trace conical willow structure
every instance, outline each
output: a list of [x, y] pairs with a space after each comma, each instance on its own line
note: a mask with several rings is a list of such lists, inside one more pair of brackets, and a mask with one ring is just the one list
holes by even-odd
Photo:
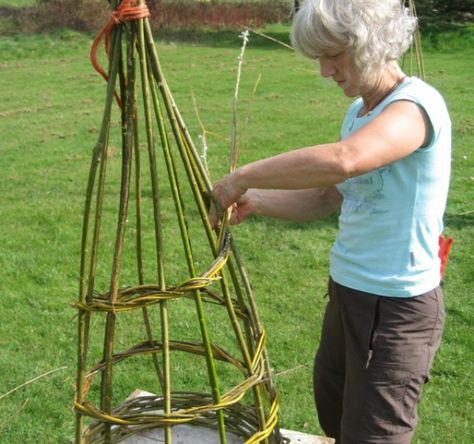
[[[101, 37], [105, 37], [109, 61], [108, 73], [102, 72], [108, 83], [101, 129], [93, 152], [86, 195], [82, 233], [79, 298], [75, 305], [78, 310], [78, 363], [75, 405], [76, 419], [76, 443], [115, 443], [144, 429], [161, 428], [166, 444], [173, 443], [173, 426], [184, 424], [213, 428], [222, 443], [226, 443], [230, 433], [248, 443], [283, 443], [277, 427], [278, 397], [272, 383], [265, 347], [265, 336], [247, 277], [231, 234], [224, 223], [219, 233], [213, 231], [207, 215], [207, 196], [212, 196], [210, 182], [163, 75], [148, 19], [148, 10], [141, 0], [112, 1], [112, 18], [93, 45], [93, 55]], [[146, 396], [126, 398], [136, 387], [145, 390]], [[116, 111], [115, 100], [119, 105], [119, 116]]]
[[[425, 70], [421, 38], [421, 34], [418, 26], [414, 35], [412, 44], [408, 52], [404, 56], [402, 60], [402, 67], [408, 71], [410, 75], [417, 74], [419, 78], [424, 79], [425, 77]], [[417, 16], [415, 1], [413, 0], [403, 0], [403, 4], [408, 8], [413, 16]]]

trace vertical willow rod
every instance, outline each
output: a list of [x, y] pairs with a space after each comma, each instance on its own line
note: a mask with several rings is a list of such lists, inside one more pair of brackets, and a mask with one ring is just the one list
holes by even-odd
[[144, 21], [146, 42], [154, 63], [157, 69], [152, 71], [159, 85], [161, 90], [165, 92], [169, 103], [166, 105], [170, 120], [176, 124], [176, 129], [179, 128], [187, 143], [192, 148], [191, 152], [199, 169], [200, 173], [199, 177], [203, 178], [204, 185], [203, 191], [207, 192], [215, 204], [219, 207], [219, 204], [212, 192], [212, 185], [207, 177], [205, 169], [202, 164], [189, 132], [168, 88], [166, 81], [161, 72], [161, 68], [159, 60], [154, 47], [152, 32], [148, 21]]
[[[181, 117], [167, 85], [162, 74], [158, 57], [155, 51], [151, 34], [148, 22], [145, 22], [145, 29], [147, 33], [147, 41], [149, 50], [153, 58], [152, 68], [157, 82], [161, 90], [165, 100], [165, 104], [175, 137], [179, 149], [183, 159], [193, 193], [200, 209], [202, 221], [207, 221], [207, 212], [203, 212], [202, 199], [201, 195], [197, 191], [198, 189], [196, 179], [199, 175], [192, 172], [192, 165], [202, 167], [201, 163], [188, 132]], [[236, 333], [244, 353], [244, 357], [250, 372], [251, 366], [251, 362], [245, 342], [243, 340], [228, 291], [224, 291], [226, 299], [226, 306], [231, 317], [233, 329]], [[264, 422], [264, 415], [261, 400], [261, 396], [257, 388], [254, 392], [258, 404], [259, 420], [263, 428]], [[208, 178], [202, 168], [201, 175], [204, 179]], [[218, 243], [222, 248], [223, 236]], [[187, 157], [187, 153], [191, 153], [191, 158]], [[209, 180], [206, 185], [210, 186]], [[213, 247], [217, 250], [217, 245]], [[224, 278], [222, 284], [224, 286]]]
[[[262, 334], [263, 328], [260, 319], [255, 300], [248, 276], [243, 264], [239, 251], [232, 237], [231, 240], [231, 248], [238, 272], [244, 285], [245, 292], [250, 303], [249, 315], [252, 319], [252, 323], [257, 330], [254, 334], [258, 335]], [[263, 364], [266, 371], [266, 373], [269, 377], [265, 384], [272, 400], [277, 397], [277, 393], [271, 377], [272, 371], [269, 362], [268, 354], [265, 348], [262, 357]], [[264, 415], [261, 398], [261, 392], [260, 387], [256, 387], [257, 406], [259, 409], [261, 421]], [[238, 295], [240, 304], [244, 304], [241, 292], [239, 290]], [[276, 431], [278, 440], [281, 441], [282, 438], [278, 428]], [[233, 271], [233, 265], [229, 263], [229, 268]], [[250, 340], [249, 344], [250, 348], [252, 344]], [[250, 337], [250, 332], [247, 333]]]
[[[245, 51], [248, 41], [248, 31], [244, 31], [241, 35], [243, 41], [240, 53], [238, 59], [237, 78], [235, 88], [233, 102], [233, 119], [231, 141], [231, 149], [229, 166], [230, 172], [234, 171], [236, 167], [238, 157], [237, 134], [237, 107], [242, 65]], [[223, 291], [229, 316], [235, 333], [237, 337], [248, 369], [251, 371], [252, 364], [248, 350], [247, 345], [244, 340], [240, 328], [230, 296], [224, 273], [221, 273], [222, 279], [221, 284]], [[207, 230], [209, 239], [215, 255], [222, 248], [229, 219], [230, 214], [227, 210], [227, 216], [222, 224], [217, 244], [210, 233], [210, 227], [207, 214], [203, 205], [201, 196], [193, 185], [192, 189], [194, 193], [195, 200], [198, 204], [202, 221]], [[202, 165], [182, 119], [170, 93], [169, 93], [176, 119], [184, 136], [184, 145], [188, 154], [192, 155], [188, 159], [189, 165], [192, 167], [194, 176], [199, 177], [199, 173], [195, 170]], [[257, 387], [254, 388], [254, 398], [257, 406], [260, 425], [263, 430], [265, 423], [265, 417], [260, 389]], [[234, 284], [241, 306], [245, 306], [232, 265], [229, 262], [229, 268], [234, 278]], [[248, 346], [251, 347], [251, 333], [247, 325]], [[205, 180], [207, 177], [205, 171], [200, 171]], [[252, 300], [253, 308], [255, 308], [255, 304]], [[264, 442], [269, 442], [265, 437]], [[240, 274], [244, 275], [243, 269]], [[192, 175], [188, 172], [188, 177]], [[193, 184], [192, 179], [189, 183]]]
[[[122, 129], [122, 166], [120, 198], [114, 252], [110, 285], [110, 300], [113, 305], [116, 301], [118, 296], [119, 282], [119, 274], [122, 258], [123, 248], [128, 210], [128, 204], [130, 191], [132, 156], [134, 142], [133, 141], [133, 90], [130, 86], [130, 79], [134, 76], [130, 73], [134, 66], [130, 59], [132, 52], [130, 49], [130, 39], [128, 39], [127, 62], [127, 70], [128, 74], [126, 82], [125, 93], [126, 102], [122, 104], [123, 108], [123, 115], [126, 124]], [[113, 358], [115, 334], [116, 312], [108, 312], [106, 319], [106, 329], [104, 343], [104, 368], [102, 372], [101, 391], [101, 407], [105, 412], [110, 413], [112, 406], [112, 386]], [[111, 425], [106, 423], [105, 430], [105, 442], [111, 442]], [[121, 45], [119, 45], [118, 50], [111, 56], [119, 58], [119, 64], [122, 56]]]
[[[247, 367], [250, 371], [252, 367], [252, 360], [250, 356], [248, 348], [250, 345], [252, 334], [248, 326], [246, 331], [249, 345], [248, 346], [242, 334], [231, 298], [229, 288], [225, 276], [225, 274], [221, 273], [221, 285], [229, 317], [240, 347]], [[204, 226], [215, 258], [219, 253], [219, 243], [213, 235], [208, 218], [207, 212], [198, 189], [194, 185], [192, 189], [200, 214]], [[259, 417], [259, 421], [262, 429], [265, 423], [262, 397], [259, 387], [254, 387], [253, 390]], [[185, 140], [183, 142], [187, 149], [183, 153], [186, 170], [190, 179], [190, 183], [193, 184], [192, 177], [197, 174], [191, 158], [186, 157], [189, 153], [189, 149]], [[231, 274], [234, 285], [239, 298], [240, 307], [245, 307], [242, 296], [238, 286], [238, 279], [231, 263], [228, 261], [229, 270]]]
[[[133, 96], [134, 100], [133, 107], [134, 148], [135, 170], [135, 187], [136, 209], [136, 253], [138, 281], [140, 285], [144, 284], [143, 260], [142, 247], [142, 233], [141, 204], [142, 200], [141, 191], [141, 167], [138, 128], [138, 114], [136, 96], [136, 68], [133, 69], [134, 77], [130, 80], [134, 90]], [[154, 340], [149, 313], [147, 307], [142, 307], [142, 314], [144, 322], [147, 339], [151, 346], [154, 344]], [[165, 392], [163, 377], [158, 359], [157, 353], [152, 353], [152, 360], [162, 392]], [[131, 47], [134, 51], [137, 45], [137, 23], [131, 24], [133, 30], [132, 37], [133, 41]], [[136, 58], [134, 53], [133, 59], [133, 63], [136, 64]]]
[[[164, 123], [163, 112], [158, 97], [158, 93], [152, 84], [153, 102], [163, 149], [164, 156], [170, 182], [182, 240], [189, 272], [191, 277], [196, 275], [189, 234], [184, 214], [182, 199], [174, 169], [167, 131]], [[199, 323], [204, 348], [213, 398], [216, 402], [220, 402], [220, 391], [215, 363], [205, 318], [201, 297], [199, 290], [193, 291]], [[222, 410], [218, 410], [216, 414], [218, 421], [219, 431], [221, 442], [223, 444], [227, 442], [226, 438], [224, 418]], [[156, 69], [156, 65], [152, 62], [151, 67], [152, 71]], [[177, 140], [178, 145], [180, 140]]]
[[[142, 87], [145, 115], [147, 142], [151, 175], [154, 213], [157, 262], [157, 271], [160, 290], [166, 290], [164, 270], [163, 249], [163, 232], [161, 220], [159, 194], [157, 164], [153, 133], [152, 107], [150, 95], [150, 84], [148, 74], [148, 65], [149, 61], [147, 55], [143, 27], [144, 19], [138, 20], [138, 41]], [[166, 414], [171, 414], [171, 386], [170, 363], [169, 334], [167, 301], [160, 301], [160, 315], [162, 330], [163, 380], [163, 394], [165, 401], [164, 410]], [[166, 444], [171, 444], [172, 440], [171, 428], [167, 426], [164, 427]]]
[[[109, 64], [109, 79], [101, 128], [97, 144], [94, 148], [86, 193], [81, 246], [80, 280], [79, 299], [84, 304], [92, 295], [92, 283], [97, 256], [100, 219], [98, 209], [102, 204], [103, 190], [103, 183], [105, 176], [106, 153], [108, 144], [108, 138], [112, 106], [114, 99], [115, 84], [118, 71], [118, 59]], [[80, 311], [78, 322], [78, 371], [76, 391], [76, 402], [81, 405], [84, 400], [82, 391], [84, 384], [88, 347], [88, 336], [90, 320], [90, 312]], [[96, 203], [97, 208], [93, 244], [91, 253], [89, 277], [87, 282], [87, 261], [89, 222], [91, 215], [92, 199], [97, 171], [99, 164], [101, 165], [100, 180], [102, 187], [98, 188]], [[82, 442], [82, 432], [83, 422], [81, 413], [76, 412], [76, 424], [75, 435], [76, 443]], [[112, 45], [114, 49], [120, 42], [120, 30], [112, 34]]]
[[[425, 79], [425, 71], [423, 53], [422, 48], [421, 35], [420, 30], [418, 25], [414, 35], [414, 43], [416, 59], [417, 61], [418, 73], [421, 79]], [[415, 4], [414, 0], [408, 0], [408, 5], [411, 12], [414, 17], [417, 17], [417, 13]]]

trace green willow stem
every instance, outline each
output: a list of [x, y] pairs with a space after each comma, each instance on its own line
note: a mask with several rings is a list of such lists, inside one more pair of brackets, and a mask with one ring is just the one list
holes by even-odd
[[[198, 165], [200, 165], [200, 161], [195, 159], [197, 158], [191, 154], [196, 153], [194, 145], [190, 146], [187, 138], [183, 133], [184, 123], [179, 124], [180, 120], [180, 116], [176, 114], [177, 108], [165, 83], [163, 77], [157, 55], [156, 62], [151, 68], [156, 68], [153, 72], [163, 94], [168, 98], [168, 103], [165, 98], [165, 105], [167, 105], [168, 116], [173, 124], [172, 127], [174, 131], [176, 141], [182, 158], [191, 188], [207, 233], [216, 258], [221, 246], [221, 242], [216, 242], [212, 235], [206, 208], [202, 199], [202, 195], [196, 179], [199, 175]], [[223, 276], [221, 283], [226, 303], [226, 307], [235, 333], [242, 351], [244, 359], [249, 369], [251, 368], [251, 360], [248, 348], [241, 332], [232, 302], [226, 281]], [[264, 415], [263, 406], [258, 388], [256, 388], [254, 394], [258, 408], [259, 420], [262, 427], [264, 424]], [[159, 122], [163, 121], [163, 118], [158, 117]], [[251, 341], [249, 336], [247, 342]]]
[[[103, 186], [105, 178], [106, 152], [107, 152], [111, 113], [114, 97], [115, 86], [118, 69], [118, 60], [109, 64], [109, 79], [102, 122], [98, 140], [93, 152], [88, 182], [86, 192], [81, 248], [80, 279], [79, 298], [81, 302], [88, 302], [92, 298], [93, 280], [97, 259], [98, 241], [100, 226], [100, 210], [103, 200]], [[78, 321], [78, 373], [76, 391], [76, 402], [80, 404], [84, 401], [83, 390], [87, 360], [87, 350], [90, 321], [90, 313], [80, 311]], [[89, 270], [89, 278], [87, 281], [87, 261], [89, 222], [91, 217], [92, 199], [98, 169], [100, 164], [99, 185], [96, 201], [96, 217]], [[83, 424], [82, 415], [76, 413], [75, 443], [82, 443], [82, 432]], [[120, 31], [112, 33], [112, 45], [114, 49], [120, 44]]]
[[[413, 52], [415, 52], [416, 63], [417, 65], [418, 74], [421, 79], [425, 79], [425, 73], [424, 60], [422, 48], [421, 34], [418, 26], [413, 37], [414, 40], [410, 49], [410, 64], [409, 71], [411, 75], [413, 73], [413, 69], [412, 62]], [[408, 0], [408, 7], [415, 18], [417, 14], [415, 3], [414, 0]]]
[[[169, 144], [169, 140], [164, 123], [164, 119], [163, 114], [156, 89], [153, 84], [152, 90], [154, 107], [159, 129], [165, 161], [167, 169], [177, 216], [187, 264], [189, 273], [191, 277], [196, 275], [189, 234], [184, 214], [183, 202], [176, 175]], [[220, 402], [220, 391], [216, 367], [212, 352], [212, 348], [206, 323], [200, 292], [197, 289], [194, 293], [194, 297], [201, 335], [206, 353], [206, 361], [208, 369], [211, 388], [215, 402]], [[225, 430], [224, 417], [222, 410], [220, 410], [216, 413], [218, 421], [220, 438], [222, 444], [227, 443]], [[151, 70], [158, 73], [158, 68], [152, 58]], [[166, 96], [164, 97], [165, 103], [169, 105]], [[194, 182], [192, 185], [197, 186]], [[177, 142], [179, 146], [179, 138]]]
[[[127, 47], [127, 81], [124, 77], [123, 70], [120, 70], [122, 96], [126, 99], [122, 106], [122, 120], [126, 122], [122, 127], [122, 164], [120, 196], [114, 253], [110, 283], [110, 300], [113, 304], [117, 299], [119, 284], [119, 278], [125, 235], [131, 181], [132, 161], [132, 155], [134, 143], [133, 138], [134, 131], [133, 126], [133, 90], [130, 84], [130, 79], [133, 78], [131, 56], [132, 51]], [[114, 350], [116, 316], [115, 312], [108, 312], [106, 318], [106, 325], [103, 360], [105, 364], [102, 374], [101, 389], [101, 409], [110, 414], [112, 407], [113, 356]], [[111, 425], [106, 425], [104, 438], [106, 443], [111, 442]], [[121, 45], [118, 45], [111, 59], [118, 58], [120, 65], [122, 58]]]
[[[135, 161], [135, 204], [136, 242], [137, 267], [138, 283], [142, 286], [145, 282], [143, 271], [142, 232], [142, 210], [141, 177], [140, 148], [138, 130], [138, 113], [136, 97], [136, 74], [130, 82], [132, 82], [134, 90], [133, 115], [133, 127], [134, 131], [133, 142], [133, 154]], [[150, 344], [154, 343], [153, 333], [150, 318], [147, 307], [143, 307], [142, 310], [143, 321], [145, 325], [146, 335]], [[152, 359], [161, 389], [164, 392], [164, 385], [163, 378], [157, 354], [153, 352]], [[135, 49], [136, 39], [135, 35], [132, 35], [133, 41], [131, 47]], [[137, 63], [134, 57], [133, 64]], [[133, 28], [136, 28], [135, 24], [132, 24]]]
[[[136, 69], [133, 70], [134, 75], [131, 81], [134, 90], [133, 97], [133, 115], [134, 137], [135, 180], [136, 217], [136, 254], [138, 281], [141, 286], [144, 283], [142, 244], [142, 231], [141, 204], [142, 200], [141, 191], [141, 170], [138, 127], [138, 113], [136, 99]], [[142, 307], [142, 313], [146, 334], [150, 345], [154, 343], [154, 339], [151, 324], [151, 322], [147, 307]], [[153, 352], [152, 360], [162, 392], [165, 391], [163, 376], [157, 354]], [[135, 32], [139, 32], [140, 23], [136, 24], [132, 23], [133, 30], [131, 48], [134, 51], [137, 44], [137, 38]], [[134, 55], [132, 58], [134, 65], [136, 64], [136, 58]]]
[[[153, 205], [154, 211], [156, 249], [158, 282], [161, 290], [165, 290], [166, 288], [164, 269], [163, 233], [160, 208], [157, 165], [153, 134], [152, 106], [151, 101], [150, 84], [148, 76], [148, 61], [144, 39], [143, 20], [138, 21], [138, 41], [142, 87], [145, 115], [147, 146], [149, 155], [150, 171], [152, 182]], [[162, 382], [163, 394], [165, 399], [164, 408], [166, 414], [171, 414], [171, 385], [168, 317], [167, 302], [163, 300], [160, 304], [160, 314], [163, 350], [162, 352], [163, 360], [163, 375]], [[165, 440], [166, 444], [171, 444], [172, 440], [171, 427], [165, 427]]]
[[[250, 305], [249, 311], [250, 323], [256, 330], [253, 334], [258, 337], [263, 330], [256, 303], [247, 273], [245, 269], [238, 249], [232, 237], [231, 240], [231, 248], [238, 272], [243, 283], [246, 295]], [[277, 395], [275, 386], [271, 377], [272, 371], [269, 361], [267, 350], [265, 349], [263, 353], [262, 359], [266, 374], [268, 375], [266, 382], [267, 390], [270, 395], [271, 399], [274, 399]], [[263, 408], [262, 393], [261, 388], [259, 385], [255, 390], [256, 405], [258, 409], [260, 425], [261, 427], [265, 416]], [[275, 431], [278, 442], [281, 442], [282, 438], [278, 426]], [[252, 354], [254, 351], [252, 343], [254, 342], [249, 339], [252, 333], [248, 330], [249, 344]], [[244, 305], [243, 296], [239, 289], [238, 296], [240, 304]], [[231, 263], [228, 267], [233, 271], [233, 264]], [[265, 439], [264, 443], [268, 443], [268, 439]]]
[[[229, 173], [234, 172], [237, 166], [238, 156], [237, 131], [238, 122], [237, 113], [241, 75], [244, 56], [248, 41], [249, 30], [245, 30], [240, 36], [243, 40], [240, 53], [238, 57], [237, 74], [232, 107], [232, 120], [231, 143], [229, 166]], [[254, 391], [254, 397], [257, 407], [260, 426], [263, 429], [265, 422], [265, 414], [262, 402], [262, 398], [259, 387], [256, 387]], [[228, 226], [232, 210], [228, 209], [222, 221], [221, 228], [219, 234], [219, 246], [222, 246], [224, 233], [228, 231]], [[231, 237], [231, 244], [238, 269], [242, 278], [246, 278], [246, 274], [239, 257], [235, 244]], [[245, 324], [247, 330], [248, 346], [253, 354], [254, 351], [249, 324]], [[256, 306], [252, 294], [248, 291], [250, 287], [247, 290], [247, 295], [251, 303], [252, 309], [250, 313], [256, 316]], [[237, 291], [237, 295], [240, 305], [245, 306], [240, 288], [234, 278], [234, 284]], [[258, 327], [259, 331], [253, 333], [257, 335], [261, 333], [260, 322], [254, 324]], [[246, 359], [248, 368], [251, 368], [251, 363]], [[233, 270], [231, 262], [228, 267]], [[264, 443], [267, 444], [268, 440], [264, 438]]]
[[[197, 177], [207, 178], [196, 150], [173, 99], [162, 74], [159, 60], [154, 48], [151, 32], [145, 22], [145, 29], [147, 33], [149, 49], [153, 57], [152, 71], [165, 99], [165, 104], [175, 137], [179, 149], [182, 157], [191, 187], [209, 238], [212, 239], [212, 236], [206, 208], [202, 200], [202, 195], [199, 191]], [[244, 359], [249, 369], [251, 361], [249, 353], [238, 324], [237, 319], [227, 286], [224, 277], [221, 282], [226, 302], [226, 307], [230, 316], [233, 328], [237, 336], [241, 348], [244, 355]], [[259, 416], [259, 420], [262, 426], [264, 423], [264, 414], [261, 399], [261, 395], [256, 388], [255, 395], [258, 406]], [[222, 245], [223, 239], [217, 243], [211, 239], [211, 245], [216, 256]], [[203, 180], [211, 188], [210, 181]]]
[[425, 73], [424, 60], [422, 52], [421, 34], [420, 33], [418, 29], [415, 34], [415, 42], [418, 66], [420, 78], [423, 79], [425, 78]]
[[199, 188], [204, 192], [206, 192], [218, 210], [221, 210], [220, 205], [213, 192], [213, 188], [212, 184], [207, 176], [205, 168], [202, 163], [198, 153], [195, 147], [190, 134], [171, 94], [166, 81], [162, 73], [160, 62], [154, 46], [153, 35], [148, 21], [144, 21], [146, 43], [153, 61], [153, 65], [156, 65], [157, 69], [152, 71], [159, 86], [163, 93], [167, 98], [169, 102], [166, 106], [169, 118], [172, 124], [173, 131], [177, 140], [183, 138], [191, 149], [190, 152], [194, 163], [199, 171], [198, 178], [203, 182]]
[[[155, 112], [158, 122], [159, 131], [162, 141], [163, 150], [173, 193], [176, 208], [183, 246], [190, 276], [195, 276], [196, 274], [188, 230], [184, 216], [183, 205], [180, 194], [177, 191], [177, 186], [173, 171], [168, 141], [164, 124], [163, 114], [156, 93], [154, 95]], [[159, 86], [175, 137], [178, 147], [182, 147], [182, 141], [180, 128], [176, 119], [174, 110], [176, 107], [172, 98], [161, 71], [161, 67], [151, 34], [150, 26], [148, 21], [144, 21], [146, 42], [151, 70]], [[204, 346], [206, 351], [206, 360], [213, 397], [217, 403], [220, 401], [220, 392], [216, 367], [214, 360], [203, 308], [201, 296], [199, 291], [195, 291], [194, 296], [198, 318], [199, 325]], [[227, 440], [226, 437], [223, 410], [218, 410], [217, 415], [221, 444], [226, 444]], [[192, 190], [197, 188], [196, 177], [188, 174]], [[189, 171], [189, 164], [186, 169]]]

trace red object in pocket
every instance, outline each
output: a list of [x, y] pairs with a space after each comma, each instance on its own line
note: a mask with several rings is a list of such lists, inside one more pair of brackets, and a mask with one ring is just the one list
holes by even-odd
[[452, 244], [454, 240], [452, 237], [447, 237], [446, 239], [443, 235], [439, 235], [439, 252], [438, 254], [441, 261], [441, 270], [440, 268], [441, 282], [443, 279], [448, 259], [449, 254]]

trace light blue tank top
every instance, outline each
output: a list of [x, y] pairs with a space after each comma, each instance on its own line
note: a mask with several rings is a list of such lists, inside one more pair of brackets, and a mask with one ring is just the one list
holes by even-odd
[[438, 238], [443, 228], [443, 218], [448, 192], [451, 157], [451, 123], [444, 100], [436, 90], [416, 77], [408, 77], [368, 115], [356, 117], [363, 105], [362, 99], [358, 99], [350, 106], [343, 123], [341, 133], [343, 139], [375, 118], [391, 102], [402, 100], [412, 101], [424, 109], [431, 123], [431, 137], [429, 143], [405, 158], [365, 174], [347, 180], [337, 186], [344, 198], [339, 219], [339, 232], [330, 254], [330, 275], [339, 284], [358, 290], [383, 296], [410, 297], [424, 293], [436, 287], [440, 281], [440, 262], [438, 256]]

